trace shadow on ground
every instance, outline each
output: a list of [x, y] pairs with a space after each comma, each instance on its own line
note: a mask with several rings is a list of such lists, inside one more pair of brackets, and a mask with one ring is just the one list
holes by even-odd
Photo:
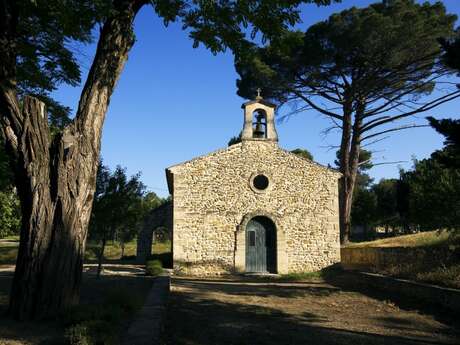
[[330, 285], [343, 291], [354, 292], [359, 293], [374, 299], [388, 303], [392, 303], [400, 309], [411, 311], [416, 310], [426, 315], [430, 315], [442, 323], [450, 325], [456, 329], [460, 329], [460, 320], [459, 316], [448, 310], [439, 306], [423, 302], [414, 297], [407, 296], [407, 294], [398, 294], [390, 293], [383, 289], [377, 289], [371, 286], [366, 280], [361, 278], [358, 272], [346, 271], [333, 266], [330, 270], [326, 270], [324, 277], [324, 281]]
[[344, 291], [341, 284], [334, 286], [316, 281], [299, 283], [253, 282], [221, 279], [209, 280], [182, 278], [173, 280], [173, 288], [166, 317], [162, 344], [173, 345], [272, 345], [295, 345], [306, 344], [317, 345], [370, 344], [374, 345], [460, 344], [460, 333], [458, 328], [440, 323], [427, 316], [413, 312], [401, 311], [390, 303], [367, 297], [350, 289]]

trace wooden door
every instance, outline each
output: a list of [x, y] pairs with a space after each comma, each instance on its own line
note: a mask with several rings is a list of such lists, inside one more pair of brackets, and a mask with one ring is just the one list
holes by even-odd
[[259, 273], [267, 272], [267, 230], [262, 223], [252, 218], [248, 223], [246, 230], [246, 272], [261, 272]]

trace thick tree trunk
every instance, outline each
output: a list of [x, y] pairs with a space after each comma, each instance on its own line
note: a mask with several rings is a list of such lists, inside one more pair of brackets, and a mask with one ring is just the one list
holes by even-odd
[[[19, 160], [24, 168], [17, 167], [22, 173], [17, 175], [17, 186], [22, 208], [22, 220], [21, 238], [10, 300], [10, 313], [18, 319], [26, 319], [30, 317], [45, 317], [60, 311], [62, 306], [70, 306], [78, 301], [79, 289], [88, 222], [92, 204], [92, 196], [94, 192], [94, 184], [90, 177], [95, 174], [97, 166], [92, 158], [83, 160], [76, 147], [67, 147], [64, 138], [71, 129], [67, 129], [63, 137], [58, 137], [51, 143], [44, 104], [33, 98], [25, 97], [23, 107], [23, 130], [18, 144]], [[86, 172], [79, 175], [79, 170]]]
[[[16, 268], [11, 291], [9, 313], [17, 319], [44, 318], [65, 310], [78, 302], [85, 245], [95, 186], [96, 174], [99, 158], [101, 131], [111, 94], [126, 61], [128, 52], [134, 42], [132, 26], [135, 15], [144, 1], [126, 1], [115, 1], [115, 9], [104, 25], [100, 35], [97, 51], [80, 99], [76, 119], [51, 141], [44, 105], [35, 99], [26, 96], [21, 112], [15, 89], [14, 64], [10, 52], [1, 51], [0, 88], [0, 126], [12, 159], [16, 164], [16, 179], [23, 215], [23, 221]], [[3, 1], [0, 5], [1, 17], [5, 17], [7, 7]], [[1, 32], [0, 36], [1, 42], [13, 39]]]

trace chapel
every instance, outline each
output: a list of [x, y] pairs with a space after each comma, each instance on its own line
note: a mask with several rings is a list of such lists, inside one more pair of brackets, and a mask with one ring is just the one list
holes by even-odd
[[336, 171], [278, 147], [278, 137], [274, 121], [275, 105], [259, 97], [242, 105], [244, 117], [241, 142], [203, 156], [166, 168], [166, 175], [169, 191], [172, 197], [170, 208], [173, 264], [175, 272], [191, 275], [210, 275], [228, 273], [275, 273], [280, 274], [318, 270], [340, 261], [338, 195], [338, 180], [341, 175]]

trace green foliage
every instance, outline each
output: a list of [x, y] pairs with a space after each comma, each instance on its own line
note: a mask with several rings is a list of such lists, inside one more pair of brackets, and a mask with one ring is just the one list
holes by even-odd
[[453, 39], [445, 38], [440, 38], [440, 42], [444, 50], [443, 61], [448, 67], [460, 72], [460, 33], [457, 29], [457, 36]]
[[90, 338], [90, 337], [87, 326], [82, 324], [78, 324], [74, 326], [73, 326], [66, 330], [65, 335], [70, 345], [92, 345], [93, 343]]
[[146, 262], [146, 268], [145, 266], [146, 275], [152, 276], [156, 276], [162, 273], [163, 273], [163, 269], [162, 262], [159, 260], [150, 260]]
[[[444, 6], [439, 2], [433, 4], [425, 3], [421, 5], [412, 0], [396, 0], [387, 5], [376, 3], [366, 8], [352, 8], [333, 15], [327, 20], [311, 26], [304, 34], [298, 31], [292, 32], [286, 31], [266, 47], [260, 48], [255, 47], [236, 61], [236, 67], [241, 79], [237, 81], [239, 95], [247, 98], [254, 95], [257, 87], [262, 87], [266, 96], [282, 103], [293, 99], [304, 100], [310, 97], [322, 97], [325, 102], [342, 103], [334, 100], [338, 92], [353, 102], [366, 102], [368, 114], [372, 104], [381, 108], [380, 95], [385, 94], [387, 100], [408, 91], [410, 96], [431, 92], [434, 84], [426, 81], [439, 67], [434, 63], [440, 54], [439, 37], [452, 37], [456, 15], [446, 15]], [[387, 71], [400, 71], [391, 74]]]
[[307, 159], [313, 161], [313, 156], [308, 150], [304, 149], [303, 149], [298, 148], [293, 150], [290, 152], [298, 155], [300, 155], [299, 156]]
[[422, 230], [430, 230], [443, 228], [460, 230], [460, 169], [444, 167], [435, 157], [414, 162], [414, 167], [412, 171], [401, 172], [401, 179], [408, 191], [408, 221], [414, 226]]
[[241, 138], [242, 132], [240, 132], [238, 136], [235, 136], [231, 138], [230, 139], [227, 144], [227, 146], [231, 146], [237, 144], [241, 142]]
[[[70, 108], [61, 104], [51, 97], [51, 94], [62, 82], [76, 87], [81, 81], [81, 67], [78, 60], [79, 45], [93, 42], [93, 32], [97, 24], [102, 24], [107, 17], [113, 13], [113, 1], [105, 0], [41, 0], [37, 1], [18, 1], [16, 7], [18, 15], [17, 60], [17, 89], [20, 96], [28, 94], [38, 97], [47, 104], [51, 124], [54, 129], [61, 128], [69, 123]], [[221, 2], [172, 0], [153, 0], [147, 2], [164, 21], [166, 25], [178, 19], [182, 21], [183, 29], [188, 31], [190, 37], [194, 42], [194, 47], [203, 44], [214, 53], [230, 48], [236, 51], [246, 45], [244, 38], [248, 27], [252, 28], [252, 40], [259, 31], [265, 39], [272, 39], [282, 30], [299, 21], [299, 13], [297, 6], [302, 3], [328, 4], [331, 0], [281, 1], [272, 0], [260, 1], [227, 1]]]
[[444, 148], [433, 153], [435, 159], [447, 167], [450, 167], [460, 169], [460, 120], [449, 119], [445, 119], [437, 120], [432, 117], [428, 117], [429, 123], [438, 133], [442, 134], [445, 138], [444, 144]]
[[12, 191], [6, 191], [4, 192], [0, 191], [0, 238], [4, 238], [8, 236], [15, 235], [19, 234], [21, 222], [21, 218], [19, 200], [16, 194]]
[[[164, 19], [165, 24], [178, 18], [182, 21], [183, 28], [187, 29], [195, 47], [202, 44], [214, 53], [230, 48], [237, 54], [250, 45], [248, 38], [253, 40], [259, 32], [263, 42], [276, 38], [280, 33], [300, 20], [298, 5], [305, 3], [314, 3], [318, 5], [327, 5], [334, 1], [328, 0], [281, 1], [277, 0], [221, 1], [203, 1], [197, 2], [177, 0], [172, 1], [160, 0], [153, 0], [152, 3], [156, 12]], [[249, 30], [249, 38], [247, 34]]]
[[378, 184], [377, 184], [372, 187], [372, 191], [375, 193], [377, 201], [376, 217], [379, 225], [385, 226], [386, 229], [390, 226], [397, 226], [400, 222], [398, 210], [397, 200], [397, 196], [398, 180], [394, 179], [381, 179]]
[[93, 41], [92, 32], [95, 25], [103, 20], [111, 8], [111, 1], [103, 0], [51, 0], [43, 1], [18, 1], [17, 6], [18, 13], [17, 62], [17, 89], [20, 96], [27, 94], [34, 95], [46, 103], [52, 127], [61, 128], [69, 122], [70, 109], [51, 98], [50, 94], [62, 83], [77, 86], [81, 80], [81, 73], [80, 66], [75, 53], [79, 44], [86, 44]]
[[98, 170], [96, 185], [96, 191], [94, 200], [89, 232], [90, 238], [98, 240], [105, 240], [116, 237], [123, 243], [128, 242], [134, 238], [137, 232], [140, 223], [149, 207], [152, 207], [160, 202], [158, 198], [152, 193], [147, 194], [144, 200], [144, 193], [145, 187], [140, 180], [140, 174], [137, 174], [128, 179], [126, 175], [126, 170], [118, 166], [112, 174], [108, 168], [101, 164]]
[[10, 190], [12, 188], [13, 184], [13, 171], [10, 165], [8, 157], [5, 151], [3, 143], [3, 140], [0, 136], [0, 191]]
[[357, 187], [355, 191], [354, 198], [352, 206], [351, 214], [351, 218], [352, 224], [358, 226], [358, 225], [363, 226], [366, 228], [375, 225], [377, 217], [377, 213], [378, 209], [377, 204], [377, 198], [373, 190], [364, 188]]

